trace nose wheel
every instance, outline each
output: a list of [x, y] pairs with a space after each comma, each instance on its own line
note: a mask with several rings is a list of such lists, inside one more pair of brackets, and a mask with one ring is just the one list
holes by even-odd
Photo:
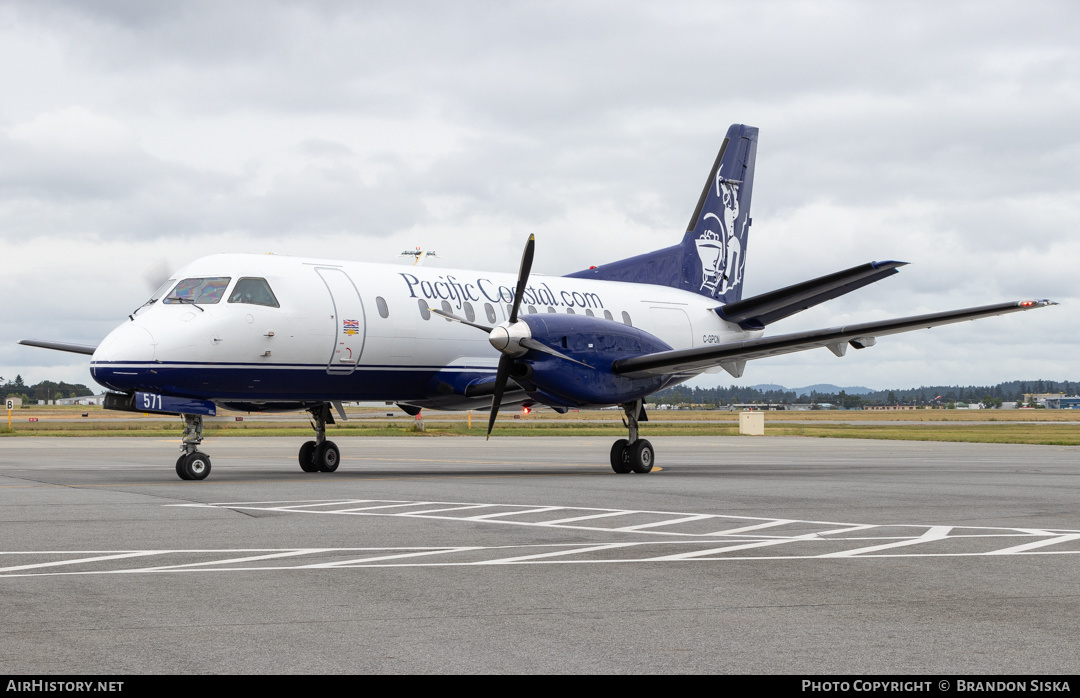
[[203, 439], [203, 429], [202, 416], [184, 414], [185, 429], [183, 437], [182, 453], [177, 460], [175, 467], [177, 475], [184, 480], [203, 480], [211, 473], [211, 462], [209, 456], [197, 449]]
[[197, 451], [187, 454], [182, 454], [178, 459], [176, 463], [176, 472], [179, 477], [184, 480], [200, 480], [204, 479], [209, 475], [211, 468], [211, 462], [208, 456], [204, 453]]
[[300, 467], [305, 472], [333, 472], [337, 470], [341, 458], [339, 448], [332, 442], [326, 440], [325, 433], [326, 425], [335, 423], [328, 404], [324, 404], [318, 407], [310, 409], [313, 418], [312, 426], [316, 433], [316, 440], [306, 442], [301, 446], [298, 456]]
[[647, 415], [644, 409], [643, 400], [638, 400], [632, 403], [626, 403], [622, 405], [626, 416], [624, 423], [629, 432], [629, 439], [619, 439], [613, 445], [610, 452], [610, 464], [615, 473], [624, 474], [632, 472], [644, 474], [652, 470], [655, 458], [655, 454], [652, 444], [647, 440], [638, 438], [638, 421], [647, 421]]

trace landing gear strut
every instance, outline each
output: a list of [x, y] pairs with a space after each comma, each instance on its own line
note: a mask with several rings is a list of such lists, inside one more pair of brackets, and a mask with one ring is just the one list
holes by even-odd
[[613, 445], [610, 454], [611, 466], [616, 473], [649, 473], [653, 466], [655, 455], [651, 443], [647, 440], [638, 438], [638, 421], [648, 421], [642, 398], [633, 402], [621, 404], [626, 415], [623, 421], [629, 432], [629, 439], [618, 439]]
[[201, 415], [182, 414], [185, 424], [183, 437], [182, 452], [176, 463], [176, 473], [182, 480], [201, 480], [206, 478], [211, 470], [211, 461], [207, 455], [199, 451], [198, 447], [203, 439], [203, 421]]
[[308, 409], [313, 418], [312, 426], [316, 434], [316, 439], [303, 444], [299, 452], [299, 463], [303, 472], [335, 472], [340, 462], [340, 452], [337, 446], [332, 441], [327, 441], [325, 435], [326, 425], [335, 423], [328, 403]]

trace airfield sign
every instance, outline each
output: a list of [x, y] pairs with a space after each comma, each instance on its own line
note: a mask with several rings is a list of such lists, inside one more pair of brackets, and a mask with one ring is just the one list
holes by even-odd
[[6, 398], [5, 406], [8, 412], [8, 429], [12, 428], [11, 427], [11, 414], [12, 410], [16, 408], [21, 406], [22, 402], [21, 398]]

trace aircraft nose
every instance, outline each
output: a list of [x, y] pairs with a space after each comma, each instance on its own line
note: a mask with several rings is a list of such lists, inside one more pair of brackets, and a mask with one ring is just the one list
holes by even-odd
[[108, 335], [98, 347], [93, 356], [93, 362], [146, 362], [155, 360], [156, 346], [153, 335], [144, 327], [132, 323], [128, 323], [117, 328]]

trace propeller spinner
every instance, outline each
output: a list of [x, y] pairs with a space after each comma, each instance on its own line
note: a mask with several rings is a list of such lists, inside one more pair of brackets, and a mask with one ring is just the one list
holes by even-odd
[[444, 311], [431, 308], [431, 312], [446, 318], [488, 332], [490, 344], [502, 353], [498, 365], [487, 431], [488, 440], [492, 431], [511, 370], [516, 359], [526, 354], [530, 349], [551, 355], [586, 366], [588, 365], [555, 350], [533, 338], [530, 327], [526, 322], [518, 320], [518, 313], [531, 271], [535, 247], [535, 235], [530, 235], [523, 252], [512, 306], [508, 321], [493, 327], [478, 324]]

